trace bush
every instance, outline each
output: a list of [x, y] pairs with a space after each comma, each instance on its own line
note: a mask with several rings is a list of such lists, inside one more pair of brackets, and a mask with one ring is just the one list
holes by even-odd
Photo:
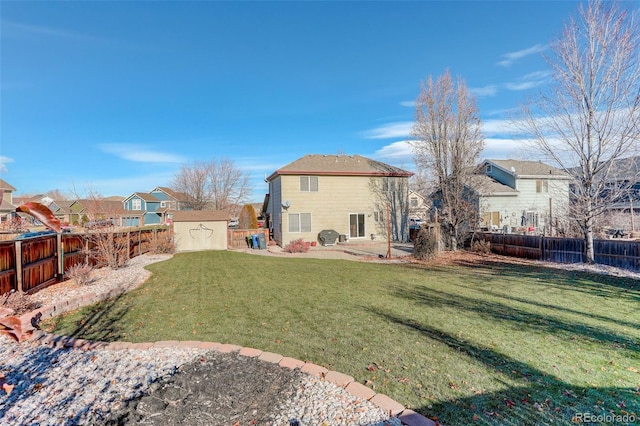
[[156, 254], [171, 254], [175, 252], [175, 242], [173, 238], [173, 233], [169, 230], [162, 231], [158, 230], [157, 232], [154, 232], [152, 238], [150, 242], [150, 249], [151, 253]]
[[73, 279], [79, 285], [88, 285], [92, 280], [92, 278], [94, 267], [87, 263], [83, 263], [74, 265], [67, 270], [66, 275], [69, 279]]
[[255, 209], [252, 204], [245, 204], [241, 210], [238, 217], [238, 223], [239, 221], [238, 227], [241, 229], [258, 229], [257, 216]]
[[473, 252], [486, 254], [490, 254], [491, 252], [491, 244], [489, 241], [485, 240], [476, 240], [472, 242], [471, 247], [471, 251]]
[[302, 239], [298, 239], [293, 241], [292, 241], [287, 245], [284, 248], [285, 251], [291, 253], [304, 253], [308, 252], [310, 247], [310, 243], [304, 242], [304, 240]]
[[422, 227], [420, 230], [414, 241], [414, 248], [413, 255], [418, 259], [423, 260], [432, 259], [436, 257], [438, 248], [438, 242], [434, 233], [430, 229]]
[[30, 312], [41, 307], [41, 304], [32, 300], [30, 296], [25, 293], [13, 290], [6, 293], [0, 297], [0, 306], [14, 310], [13, 311], [16, 316], [21, 315], [25, 313]]

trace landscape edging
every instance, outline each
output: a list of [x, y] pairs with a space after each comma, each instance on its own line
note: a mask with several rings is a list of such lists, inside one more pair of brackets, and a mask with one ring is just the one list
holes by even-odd
[[232, 344], [226, 344], [214, 342], [190, 341], [164, 341], [140, 343], [124, 342], [102, 342], [56, 335], [44, 331], [38, 328], [38, 322], [84, 306], [118, 296], [126, 292], [129, 288], [123, 285], [110, 290], [104, 293], [91, 296], [81, 296], [67, 300], [56, 305], [48, 305], [18, 317], [22, 326], [22, 333], [26, 335], [26, 340], [36, 344], [80, 350], [144, 350], [152, 348], [164, 348], [169, 347], [213, 350], [225, 353], [237, 353], [242, 356], [255, 357], [263, 361], [277, 364], [282, 367], [300, 371], [318, 377], [344, 389], [355, 397], [368, 400], [391, 416], [399, 419], [404, 426], [438, 426], [439, 424], [405, 407], [401, 404], [387, 396], [376, 392], [358, 382], [352, 377], [340, 372], [329, 370], [322, 366], [254, 348], [247, 348]]

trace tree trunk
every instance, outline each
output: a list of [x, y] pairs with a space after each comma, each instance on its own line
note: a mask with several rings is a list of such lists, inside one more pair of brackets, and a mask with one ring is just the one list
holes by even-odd
[[593, 230], [590, 224], [585, 227], [584, 231], [585, 243], [585, 263], [591, 264], [595, 263], [595, 256], [594, 245]]

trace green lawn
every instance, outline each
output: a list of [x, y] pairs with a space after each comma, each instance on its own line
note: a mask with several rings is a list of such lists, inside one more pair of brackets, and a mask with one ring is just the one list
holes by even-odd
[[494, 262], [481, 265], [427, 266], [412, 264], [380, 264], [349, 261], [270, 257], [222, 251], [176, 254], [172, 259], [149, 266], [154, 275], [141, 287], [117, 299], [58, 318], [48, 324], [59, 333], [96, 340], [141, 342], [163, 340], [199, 340], [238, 344], [309, 361], [352, 376], [430, 418], [436, 417], [446, 425], [471, 424], [571, 424], [575, 413], [589, 413], [593, 415], [634, 413], [640, 416], [640, 282], [628, 279]]

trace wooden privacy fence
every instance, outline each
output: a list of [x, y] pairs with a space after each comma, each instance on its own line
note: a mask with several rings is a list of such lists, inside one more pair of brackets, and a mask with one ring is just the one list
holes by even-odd
[[[484, 239], [490, 242], [492, 252], [499, 254], [516, 257], [561, 263], [579, 263], [584, 262], [584, 239], [548, 237], [514, 234], [483, 233]], [[595, 262], [599, 264], [607, 265], [634, 271], [640, 271], [640, 241], [601, 240], [597, 238], [594, 242]]]
[[261, 229], [228, 229], [228, 248], [238, 248], [247, 247], [247, 242], [246, 238], [255, 234], [264, 234], [267, 244], [269, 241], [269, 229], [259, 228]]
[[[97, 233], [85, 234], [70, 234], [64, 233], [39, 236], [22, 240], [0, 241], [0, 295], [13, 290], [21, 292], [33, 292], [64, 279], [65, 273], [74, 265], [88, 262], [95, 265], [99, 262], [90, 253], [95, 252], [96, 238]], [[151, 251], [153, 242], [158, 239], [158, 233], [171, 232], [170, 228], [142, 229], [123, 232], [99, 233], [103, 237], [111, 234], [111, 238], [118, 239], [126, 238], [122, 255], [131, 258]]]

